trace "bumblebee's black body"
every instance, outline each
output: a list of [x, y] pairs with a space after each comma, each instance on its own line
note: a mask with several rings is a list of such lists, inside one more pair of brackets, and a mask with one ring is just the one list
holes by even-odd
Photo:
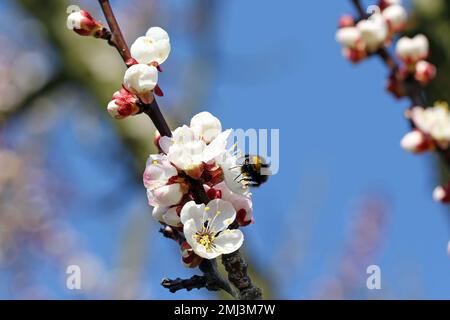
[[249, 186], [258, 187], [267, 181], [269, 177], [268, 175], [264, 175], [261, 173], [261, 169], [270, 167], [265, 161], [262, 157], [256, 156], [246, 155], [243, 163], [241, 167], [241, 172], [243, 177], [242, 181], [247, 182]]

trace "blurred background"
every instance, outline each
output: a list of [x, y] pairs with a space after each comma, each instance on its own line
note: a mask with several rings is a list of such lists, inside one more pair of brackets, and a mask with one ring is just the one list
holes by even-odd
[[[445, 174], [433, 155], [415, 157], [403, 151], [398, 143], [409, 128], [402, 115], [409, 102], [395, 100], [383, 91], [388, 72], [376, 57], [356, 67], [344, 60], [334, 39], [338, 18], [344, 13], [354, 13], [348, 1], [288, 1], [148, 0], [112, 1], [112, 5], [129, 43], [156, 24], [171, 34], [172, 52], [159, 79], [166, 96], [158, 101], [172, 127], [189, 122], [193, 114], [206, 110], [221, 118], [224, 128], [280, 128], [280, 172], [254, 193], [255, 224], [245, 229], [245, 249], [253, 278], [264, 290], [266, 299], [450, 299], [450, 259], [447, 253], [450, 222], [449, 208], [433, 202], [431, 192]], [[71, 4], [79, 5], [104, 22], [96, 0], [62, 1], [4, 0], [0, 5], [0, 299], [212, 299], [223, 297], [203, 290], [171, 294], [159, 285], [161, 278], [190, 277], [195, 271], [182, 267], [178, 247], [158, 233], [159, 225], [152, 219], [141, 180], [146, 158], [153, 148], [154, 127], [144, 115], [121, 121], [111, 119], [105, 110], [112, 94], [120, 85], [125, 67], [116, 51], [100, 40], [80, 37], [66, 29], [66, 7]], [[405, 2], [413, 16], [410, 30], [419, 30], [431, 38], [433, 55], [430, 61], [438, 65], [439, 77], [428, 90], [430, 98], [450, 100], [450, 48], [450, 4], [443, 0]], [[82, 291], [66, 289], [66, 268], [73, 263], [82, 268]], [[381, 266], [382, 290], [368, 290], [366, 268], [370, 265]]]

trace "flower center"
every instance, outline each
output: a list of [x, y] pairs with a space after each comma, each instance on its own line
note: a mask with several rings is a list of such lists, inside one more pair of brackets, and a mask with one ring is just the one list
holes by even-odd
[[213, 242], [215, 237], [213, 233], [206, 231], [208, 230], [203, 230], [200, 232], [196, 232], [198, 233], [194, 235], [195, 240], [200, 244], [205, 247], [207, 251], [211, 250], [214, 246]]

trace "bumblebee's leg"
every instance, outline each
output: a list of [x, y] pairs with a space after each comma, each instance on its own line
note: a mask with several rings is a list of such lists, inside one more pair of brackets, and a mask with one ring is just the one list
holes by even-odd
[[[241, 173], [241, 174], [237, 176], [234, 180], [235, 181], [243, 175], [243, 173]], [[244, 178], [239, 181], [237, 182], [239, 183], [247, 178]]]

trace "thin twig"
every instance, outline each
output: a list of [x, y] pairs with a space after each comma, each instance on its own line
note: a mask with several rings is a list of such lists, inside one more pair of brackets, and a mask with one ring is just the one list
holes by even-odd
[[171, 239], [178, 243], [180, 245], [182, 245], [185, 241], [185, 239], [182, 233], [181, 233], [176, 229], [170, 226], [167, 226], [167, 225], [162, 228], [158, 231], [166, 238]]
[[176, 293], [177, 291], [184, 290], [190, 291], [193, 289], [197, 289], [206, 288], [207, 282], [207, 277], [205, 276], [201, 276], [195, 275], [188, 279], [183, 279], [179, 278], [175, 279], [170, 279], [166, 278], [161, 281], [161, 285], [172, 293]]
[[364, 8], [360, 0], [351, 0], [351, 1], [355, 7], [357, 11], [360, 16], [361, 19], [363, 19], [367, 18], [367, 13]]
[[127, 44], [123, 36], [120, 28], [116, 19], [113, 11], [110, 5], [109, 0], [99, 0], [99, 2], [108, 24], [112, 35], [112, 40], [120, 54], [125, 62], [132, 58]]

